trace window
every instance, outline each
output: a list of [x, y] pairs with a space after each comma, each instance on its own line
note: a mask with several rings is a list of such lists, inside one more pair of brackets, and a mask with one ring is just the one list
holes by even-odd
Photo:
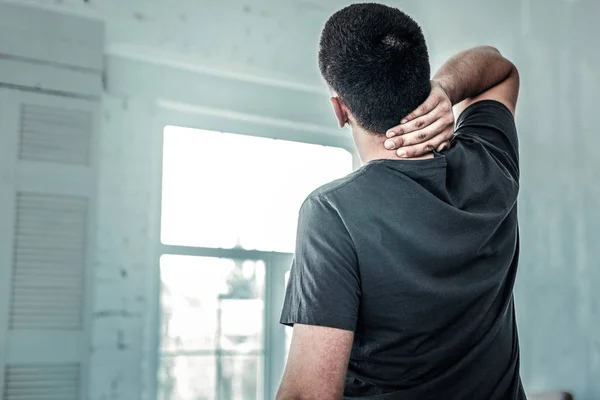
[[162, 337], [161, 350], [163, 354], [160, 375], [164, 400], [208, 399], [215, 398], [232, 399], [261, 398], [262, 389], [261, 371], [264, 354], [264, 299], [265, 265], [260, 261], [249, 261], [239, 262], [229, 259], [172, 255], [163, 255], [160, 261], [162, 284], [161, 302], [162, 310]]
[[162, 255], [160, 262], [161, 292], [161, 340], [158, 378], [159, 376], [159, 400], [238, 400], [271, 398], [279, 380], [289, 340], [277, 319], [285, 287], [285, 276], [294, 247], [298, 211], [304, 198], [320, 185], [341, 177], [352, 171], [352, 155], [345, 149], [311, 144], [168, 126], [164, 131], [161, 229]]

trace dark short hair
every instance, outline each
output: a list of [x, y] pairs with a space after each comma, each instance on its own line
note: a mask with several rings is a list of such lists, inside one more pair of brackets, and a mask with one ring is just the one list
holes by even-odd
[[326, 23], [321, 35], [318, 58], [320, 71], [326, 82], [341, 98], [364, 129], [377, 134], [384, 134], [387, 130], [400, 123], [401, 119], [419, 106], [426, 99], [430, 92], [430, 69], [427, 45], [421, 28], [413, 19], [398, 9], [375, 3], [363, 3], [351, 5], [333, 14]]

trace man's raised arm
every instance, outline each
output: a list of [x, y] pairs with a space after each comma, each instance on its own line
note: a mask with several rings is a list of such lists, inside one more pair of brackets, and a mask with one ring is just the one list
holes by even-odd
[[[442, 65], [433, 78], [433, 81], [439, 83], [444, 89], [453, 105], [461, 103], [465, 100], [473, 99], [498, 86], [509, 86], [495, 99], [501, 102], [507, 102], [506, 106], [514, 111], [519, 93], [517, 68], [496, 49], [488, 46], [481, 46], [457, 54]], [[510, 85], [503, 85], [507, 82], [513, 83]], [[514, 78], [517, 78], [517, 85], [515, 85]]]
[[457, 115], [470, 104], [476, 101], [486, 99], [496, 100], [504, 104], [514, 113], [518, 97], [519, 83], [518, 71], [512, 62], [502, 56], [497, 49], [487, 46], [482, 46], [459, 53], [447, 61], [434, 76], [433, 81], [438, 83], [446, 92], [453, 106], [459, 104]]
[[[502, 102], [514, 115], [519, 91], [519, 76], [516, 67], [495, 48], [487, 46], [480, 46], [457, 54], [443, 64], [432, 79], [432, 91], [427, 100], [403, 120], [401, 124], [389, 130], [385, 144], [386, 149], [396, 149], [400, 157], [415, 157], [436, 149], [441, 150], [446, 140], [452, 136], [454, 127], [454, 116], [458, 116], [468, 106], [478, 101], [487, 99]], [[451, 109], [454, 105], [454, 115]]]

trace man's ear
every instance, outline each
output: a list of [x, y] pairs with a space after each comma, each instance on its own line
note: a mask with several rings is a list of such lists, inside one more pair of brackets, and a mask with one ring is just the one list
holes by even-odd
[[342, 128], [349, 122], [349, 111], [345, 104], [341, 100], [338, 96], [331, 96], [330, 100], [333, 106], [335, 114], [339, 124], [339, 127]]

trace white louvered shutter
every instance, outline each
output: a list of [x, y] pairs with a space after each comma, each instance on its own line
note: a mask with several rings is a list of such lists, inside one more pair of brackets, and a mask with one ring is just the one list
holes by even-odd
[[5, 380], [4, 399], [11, 400], [76, 400], [80, 398], [80, 364], [53, 364], [49, 363], [44, 365], [14, 366], [8, 366], [5, 370]]
[[0, 400], [83, 400], [89, 348], [91, 257], [96, 185], [96, 166], [94, 154], [96, 146], [96, 124], [99, 105], [98, 101], [19, 91], [0, 87], [0, 369]]

